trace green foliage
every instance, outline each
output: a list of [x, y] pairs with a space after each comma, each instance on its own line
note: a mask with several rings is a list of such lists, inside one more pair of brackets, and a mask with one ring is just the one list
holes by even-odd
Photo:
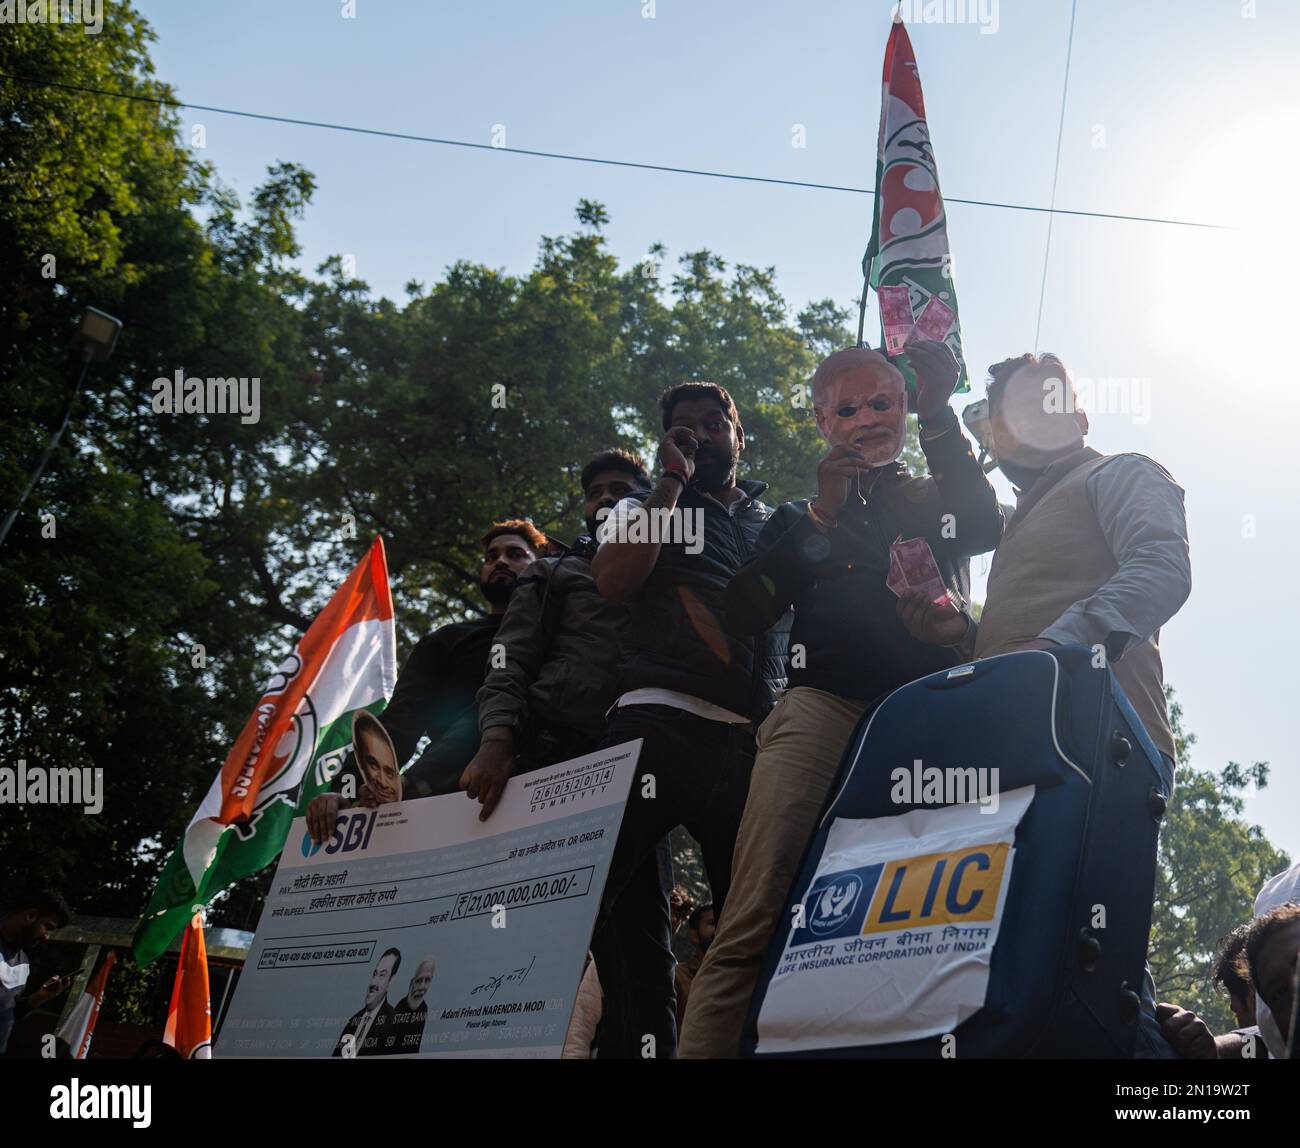
[[[278, 599], [271, 534], [278, 520], [261, 501], [279, 443], [284, 373], [299, 370], [302, 320], [291, 299], [300, 282], [283, 267], [295, 250], [291, 223], [311, 192], [311, 176], [289, 165], [273, 169], [247, 214], [177, 142], [178, 119], [157, 106], [2, 78], [0, 99], [0, 506], [10, 507], [71, 396], [77, 368], [72, 336], [85, 304], [120, 316], [126, 325], [111, 362], [91, 367], [70, 428], [0, 553], [0, 760], [46, 768], [102, 768], [106, 805], [98, 817], [68, 806], [16, 806], [0, 823], [0, 842], [10, 872], [60, 885], [74, 904], [95, 913], [127, 916], [140, 911], [157, 872], [248, 714], [270, 650], [279, 651], [303, 616]], [[0, 72], [55, 83], [93, 85], [148, 97], [170, 92], [150, 76], [147, 25], [128, 7], [120, 4], [97, 37], [61, 25], [18, 25], [0, 37]], [[223, 417], [155, 415], [150, 381], [179, 369], [195, 375], [263, 375], [270, 415], [254, 427]], [[192, 664], [194, 643], [203, 643], [212, 661], [205, 667]]]
[[157, 960], [147, 966], [138, 966], [128, 951], [120, 955], [111, 973], [103, 1007], [104, 1018], [112, 1022], [133, 1025], [156, 1025], [165, 1017], [178, 962], [173, 958]]
[[703, 862], [701, 847], [685, 828], [680, 826], [672, 832], [670, 840], [674, 871], [674, 881], [687, 889], [697, 906], [707, 903], [713, 898]]
[[1254, 898], [1267, 878], [1291, 865], [1287, 855], [1270, 844], [1260, 828], [1242, 821], [1243, 793], [1267, 786], [1268, 763], [1256, 762], [1247, 768], [1231, 761], [1218, 773], [1190, 768], [1190, 748], [1196, 737], [1184, 730], [1182, 706], [1166, 688], [1176, 742], [1178, 769], [1175, 792], [1161, 834], [1149, 958], [1159, 1000], [1173, 1002], [1198, 1013], [1216, 1034], [1236, 1027], [1225, 996], [1210, 985], [1214, 952], [1219, 940], [1238, 924], [1251, 920]]

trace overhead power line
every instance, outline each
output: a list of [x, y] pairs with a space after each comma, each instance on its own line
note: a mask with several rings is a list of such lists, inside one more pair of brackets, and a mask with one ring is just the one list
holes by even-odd
[[[54, 88], [156, 105], [262, 121], [444, 146], [472, 149], [523, 156], [694, 176], [874, 196], [874, 189], [625, 160], [502, 146], [305, 119], [207, 105], [21, 76], [0, 71], [0, 77], [35, 86]], [[1226, 225], [1119, 213], [1057, 208], [946, 196], [945, 203], [1019, 211], [1220, 230], [1229, 230]]]
[[[1050, 202], [1050, 207], [1054, 208], [1060, 167], [1060, 160], [1064, 126], [1077, 4], [1077, 0], [1072, 0], [1059, 120], [1058, 125], [1058, 137]], [[1049, 214], [1036, 326], [1033, 345], [1036, 354], [1039, 348], [1039, 342], [1051, 245], [1053, 217]]]

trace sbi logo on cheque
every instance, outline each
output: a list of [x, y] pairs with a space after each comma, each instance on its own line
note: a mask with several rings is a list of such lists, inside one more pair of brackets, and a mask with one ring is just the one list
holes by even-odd
[[364, 849], [368, 843], [376, 820], [377, 810], [366, 812], [343, 813], [338, 816], [333, 834], [327, 842], [319, 844], [313, 843], [309, 833], [304, 833], [300, 848], [303, 857], [310, 858], [322, 849], [330, 855]]
[[803, 926], [794, 930], [790, 947], [832, 939], [928, 926], [993, 921], [1010, 847], [1009, 843], [968, 846], [950, 851], [910, 857], [819, 875], [803, 900]]

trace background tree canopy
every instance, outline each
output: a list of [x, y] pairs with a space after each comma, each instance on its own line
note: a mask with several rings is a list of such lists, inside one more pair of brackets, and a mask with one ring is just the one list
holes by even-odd
[[[244, 205], [181, 143], [177, 115], [155, 103], [100, 97], [50, 84], [91, 86], [143, 97], [174, 98], [152, 74], [147, 23], [124, 4], [96, 37], [63, 25], [14, 25], [0, 41], [0, 325], [0, 504], [12, 506], [77, 378], [71, 338], [85, 304], [117, 314], [126, 326], [110, 363], [92, 366], [69, 431], [0, 554], [0, 750], [6, 763], [104, 769], [105, 808], [97, 818], [60, 806], [13, 806], [0, 827], [10, 873], [40, 874], [78, 905], [103, 914], [134, 916], [275, 665], [379, 532], [387, 543], [402, 644], [478, 609], [477, 540], [491, 520], [522, 514], [566, 540], [582, 528], [577, 475], [591, 453], [616, 444], [648, 451], [660, 436], [656, 399], [670, 383], [708, 377], [733, 390], [749, 433], [742, 470], [769, 479], [775, 501], [811, 490], [820, 440], [799, 391], [820, 354], [849, 340], [844, 312], [825, 301], [791, 317], [769, 269], [730, 265], [708, 250], [683, 254], [673, 270], [662, 247], [632, 268], [620, 268], [603, 239], [604, 207], [581, 200], [573, 234], [541, 239], [536, 265], [524, 276], [464, 261], [444, 271], [416, 267], [404, 301], [377, 298], [334, 257], [308, 276], [296, 268], [295, 222], [310, 204], [314, 177], [289, 161], [275, 166]], [[182, 370], [187, 377], [259, 377], [262, 417], [155, 414], [152, 382]], [[230, 924], [247, 925], [249, 912], [227, 907]]]
[[[111, 311], [126, 324], [112, 361], [92, 367], [69, 432], [0, 554], [0, 763], [103, 769], [105, 805], [98, 817], [64, 806], [7, 806], [0, 830], [7, 873], [53, 884], [85, 913], [134, 917], [275, 665], [378, 533], [387, 541], [403, 654], [416, 636], [478, 610], [476, 541], [491, 520], [523, 515], [565, 540], [581, 529], [578, 471], [594, 451], [619, 444], [649, 453], [660, 436], [656, 399], [669, 384], [711, 378], [734, 393], [747, 432], [741, 473], [768, 480], [770, 503], [812, 491], [821, 446], [802, 389], [821, 355], [852, 342], [845, 312], [827, 299], [793, 314], [776, 290], [773, 269], [729, 264], [717, 253], [650, 250], [644, 262], [621, 269], [604, 241], [605, 208], [582, 199], [572, 234], [542, 238], [534, 267], [523, 276], [465, 261], [439, 272], [416, 266], [403, 302], [374, 297], [337, 256], [307, 275], [296, 266], [295, 224], [312, 202], [313, 175], [289, 161], [275, 165], [245, 205], [181, 143], [178, 116], [152, 102], [100, 97], [50, 84], [91, 86], [158, 100], [174, 96], [152, 73], [147, 23], [124, 2], [96, 37], [62, 25], [14, 25], [0, 41], [0, 505], [11, 507], [49, 433], [58, 423], [77, 374], [71, 338], [84, 305]], [[1219, 934], [1249, 914], [1250, 896], [1286, 859], [1239, 819], [1241, 787], [1266, 782], [1266, 766], [1229, 767], [1218, 775], [1184, 771], [1165, 833], [1152, 959], [1163, 993], [1221, 1020], [1203, 983], [1208, 950]], [[180, 370], [187, 376], [260, 378], [262, 417], [154, 414], [152, 382]], [[212, 922], [252, 928], [261, 891], [254, 881], [215, 907]], [[682, 878], [706, 895], [690, 839], [677, 840]]]

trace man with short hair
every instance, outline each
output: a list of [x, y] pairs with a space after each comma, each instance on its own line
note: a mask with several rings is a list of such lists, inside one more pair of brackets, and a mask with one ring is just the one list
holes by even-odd
[[331, 1055], [335, 1057], [350, 1057], [380, 1055], [397, 1051], [393, 1021], [394, 1009], [387, 1002], [388, 987], [401, 965], [401, 952], [394, 947], [385, 950], [373, 969], [365, 994], [362, 1009], [349, 1018]]
[[[921, 641], [957, 645], [974, 659], [1071, 643], [1091, 646], [1109, 665], [1160, 756], [1168, 792], [1172, 796], [1176, 749], [1167, 711], [1158, 641], [1160, 629], [1181, 607], [1191, 591], [1191, 575], [1183, 491], [1161, 465], [1140, 454], [1103, 455], [1083, 443], [1090, 426], [1085, 412], [1078, 407], [1070, 372], [1057, 356], [1025, 354], [990, 367], [987, 446], [1018, 491], [1017, 505], [992, 562], [981, 620], [945, 614], [919, 594], [903, 593], [897, 607], [906, 627]], [[1136, 1055], [1141, 1058], [1171, 1058], [1174, 1052], [1160, 1032], [1150, 971], [1145, 975]]]
[[[1256, 896], [1253, 907], [1253, 916], [1256, 922], [1274, 909], [1287, 904], [1300, 902], [1300, 861], [1288, 869], [1269, 878]], [[1250, 975], [1256, 988], [1256, 1017], [1261, 1038], [1272, 1056], [1279, 1059], [1287, 1055], [1287, 1039], [1281, 1034], [1279, 1019], [1274, 1013], [1268, 999], [1261, 991], [1253, 967]]]
[[[1243, 923], [1232, 930], [1220, 940], [1211, 976], [1212, 985], [1224, 988], [1228, 996], [1229, 1006], [1237, 1020], [1239, 1027], [1221, 1035], [1214, 1035], [1204, 1021], [1194, 1012], [1169, 1003], [1158, 1003], [1155, 1010], [1162, 1034], [1179, 1056], [1185, 1059], [1243, 1059], [1247, 1042], [1255, 1041], [1259, 1034], [1255, 1016], [1256, 995], [1251, 984], [1245, 949], [1251, 925]], [[1268, 1054], [1261, 1041], [1250, 1051], [1261, 1058], [1267, 1058]]]
[[784, 686], [787, 625], [778, 624], [762, 637], [735, 633], [726, 625], [724, 601], [729, 579], [752, 556], [761, 530], [773, 511], [759, 500], [766, 483], [735, 478], [745, 433], [731, 395], [717, 384], [691, 381], [668, 389], [659, 400], [664, 437], [658, 451], [661, 473], [649, 498], [623, 500], [606, 520], [591, 571], [603, 596], [628, 603], [631, 610], [627, 655], [619, 667], [620, 690], [604, 741], [606, 747], [642, 738], [642, 750], [611, 865], [592, 946], [605, 992], [605, 1014], [597, 1044], [601, 1057], [673, 1057], [677, 1042], [668, 895], [673, 881], [661, 861], [666, 834], [681, 823], [699, 843], [717, 911], [724, 915], [733, 851], [754, 760], [753, 729], [772, 707], [775, 690]]
[[1283, 1042], [1279, 1050], [1284, 1054], [1286, 1046], [1292, 1045], [1291, 1025], [1295, 1008], [1295, 981], [1300, 950], [1300, 903], [1288, 902], [1271, 909], [1253, 921], [1247, 938], [1246, 951], [1251, 980], [1261, 1001], [1267, 1006]]
[[945, 343], [917, 342], [907, 349], [918, 383], [916, 403], [929, 476], [913, 476], [898, 461], [905, 440], [907, 399], [902, 372], [880, 352], [862, 347], [837, 351], [821, 362], [811, 380], [816, 422], [828, 448], [819, 466], [817, 496], [781, 506], [763, 530], [756, 556], [732, 579], [726, 597], [728, 621], [737, 633], [761, 633], [793, 608], [790, 686], [757, 733], [758, 752], [733, 864], [731, 899], [691, 988], [679, 1052], [686, 1058], [738, 1057], [747, 1008], [787, 894], [858, 719], [872, 700], [918, 677], [952, 666], [958, 655], [911, 637], [898, 618], [889, 580], [893, 540], [923, 538], [929, 545], [945, 585], [957, 596], [968, 591], [968, 558], [995, 547], [1003, 527], [1000, 507], [948, 404], [959, 377], [959, 365]]
[[[431, 739], [417, 761], [402, 775], [402, 799], [456, 792], [461, 775], [473, 757], [478, 744], [476, 694], [485, 677], [493, 644], [516, 581], [546, 545], [546, 538], [531, 522], [516, 519], [495, 523], [482, 538], [483, 560], [479, 576], [481, 589], [490, 606], [488, 615], [443, 626], [419, 640], [401, 669], [392, 697], [377, 719], [391, 739], [399, 767], [409, 759], [424, 735]], [[318, 844], [330, 838], [343, 798], [346, 778], [350, 778], [358, 804], [372, 807], [393, 799], [391, 794], [377, 792], [361, 774], [351, 753], [326, 793], [319, 794], [308, 806], [306, 818], [310, 838]]]
[[540, 558], [521, 573], [495, 639], [503, 657], [489, 669], [477, 695], [479, 743], [459, 782], [462, 790], [482, 804], [480, 818], [485, 821], [496, 807], [512, 775], [587, 754], [598, 747], [605, 731], [605, 714], [616, 697], [615, 670], [627, 621], [627, 607], [602, 597], [590, 573], [600, 521], [625, 497], [647, 491], [650, 484], [643, 460], [626, 450], [613, 449], [600, 452], [584, 466], [581, 476], [586, 534], [560, 556]]
[[60, 894], [51, 889], [19, 893], [0, 916], [0, 1056], [5, 1052], [18, 1012], [37, 1008], [67, 989], [75, 979], [71, 975], [50, 977], [38, 989], [22, 997], [30, 975], [31, 963], [29, 952], [45, 943], [50, 932], [66, 925], [70, 918], [69, 908]]
[[1255, 1009], [1255, 990], [1249, 979], [1249, 970], [1244, 961], [1246, 942], [1250, 927], [1248, 923], [1237, 926], [1220, 940], [1211, 978], [1212, 985], [1222, 988], [1227, 993], [1229, 1007], [1238, 1023], [1239, 1029], [1253, 1028], [1256, 1024]]

